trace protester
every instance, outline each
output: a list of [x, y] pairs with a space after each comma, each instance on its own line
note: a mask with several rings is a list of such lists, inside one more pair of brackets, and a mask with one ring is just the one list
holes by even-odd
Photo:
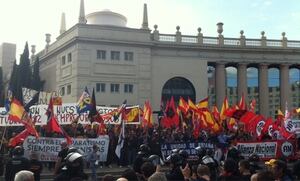
[[89, 153], [88, 158], [89, 165], [92, 172], [92, 181], [97, 181], [97, 175], [96, 170], [98, 166], [100, 157], [99, 156], [98, 150], [100, 149], [98, 147], [95, 143], [93, 146], [93, 149], [91, 153]]
[[232, 159], [227, 159], [226, 161], [225, 159], [223, 170], [221, 172], [220, 176], [218, 177], [218, 181], [240, 181], [240, 178], [238, 173], [238, 169], [237, 162]]
[[64, 165], [65, 163], [65, 159], [67, 155], [69, 147], [68, 149], [68, 145], [67, 142], [63, 141], [62, 143], [61, 141], [61, 150], [58, 154], [57, 160], [55, 164], [54, 174], [56, 175], [60, 173], [61, 169]]
[[26, 170], [22, 170], [18, 172], [17, 172], [14, 178], [14, 181], [34, 181], [34, 173], [30, 171]]
[[109, 174], [107, 174], [103, 176], [102, 181], [115, 181], [115, 178], [111, 175]]
[[43, 167], [42, 163], [38, 160], [38, 156], [37, 153], [33, 152], [32, 151], [30, 158], [31, 156], [30, 162], [30, 166], [29, 170], [34, 173], [34, 180], [36, 181], [40, 181], [40, 175], [43, 169]]
[[[272, 172], [267, 170], [263, 171], [261, 171], [257, 173], [257, 176], [256, 181], [274, 181], [275, 179], [275, 178]], [[280, 180], [278, 181], [282, 181], [284, 180]]]
[[16, 173], [22, 170], [29, 170], [30, 165], [29, 164], [29, 160], [23, 156], [24, 154], [24, 149], [20, 146], [16, 146], [13, 150], [13, 158], [9, 160], [7, 164], [6, 163], [5, 174], [5, 181], [13, 181]]
[[149, 177], [154, 173], [155, 173], [156, 169], [155, 165], [151, 162], [146, 162], [142, 164], [141, 169], [142, 176], [143, 180], [148, 180]]
[[160, 172], [156, 172], [152, 174], [148, 179], [148, 181], [167, 181], [167, 179], [165, 175], [165, 173]]
[[121, 177], [127, 179], [129, 181], [139, 181], [139, 178], [137, 174], [132, 168], [127, 168], [129, 169], [124, 170], [122, 174], [121, 173]]
[[251, 177], [252, 173], [251, 175], [250, 168], [250, 164], [248, 160], [240, 160], [238, 164], [241, 177], [241, 181], [250, 181]]
[[198, 177], [197, 181], [208, 181], [212, 180], [210, 178], [210, 170], [208, 166], [204, 165], [199, 165], [197, 169], [197, 179]]
[[276, 180], [285, 181], [292, 181], [293, 179], [287, 167], [287, 165], [284, 161], [277, 159], [279, 160], [277, 160], [271, 165], [272, 169], [271, 170], [274, 175], [274, 176]]

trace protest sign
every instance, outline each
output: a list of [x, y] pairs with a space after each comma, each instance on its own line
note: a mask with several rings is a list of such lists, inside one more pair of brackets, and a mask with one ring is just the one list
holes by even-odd
[[[60, 147], [61, 142], [65, 141], [65, 138], [59, 138], [41, 137], [37, 139], [37, 138], [30, 136], [25, 139], [23, 143], [24, 151], [24, 155], [28, 158], [30, 157], [29, 156], [32, 152], [36, 153], [39, 157], [40, 162], [41, 161], [56, 161], [58, 153], [61, 149], [61, 145]], [[100, 136], [97, 138], [74, 138], [72, 144], [69, 146], [78, 148], [82, 150], [86, 157], [91, 151], [92, 153], [92, 148], [94, 144], [97, 144], [99, 148], [100, 156], [100, 161], [105, 162], [107, 158], [109, 141], [109, 137], [106, 135], [104, 136]]]

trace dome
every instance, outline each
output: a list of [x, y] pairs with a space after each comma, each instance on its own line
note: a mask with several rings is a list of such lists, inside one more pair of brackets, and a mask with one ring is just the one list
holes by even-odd
[[120, 14], [113, 12], [109, 10], [104, 10], [102, 11], [94, 12], [87, 15], [86, 14], [87, 24], [109, 25], [124, 27], [126, 27], [127, 22], [127, 18], [124, 16]]

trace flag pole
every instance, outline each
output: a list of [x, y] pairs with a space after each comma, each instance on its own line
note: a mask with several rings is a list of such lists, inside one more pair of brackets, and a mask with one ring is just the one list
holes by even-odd
[[4, 139], [4, 137], [6, 133], [7, 126], [5, 126], [3, 134], [1, 140], [0, 151], [1, 151]]

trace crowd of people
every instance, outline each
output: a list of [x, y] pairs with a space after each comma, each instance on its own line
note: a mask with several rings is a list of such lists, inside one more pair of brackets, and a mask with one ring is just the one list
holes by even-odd
[[[258, 164], [263, 162], [255, 155], [245, 159], [241, 157], [237, 148], [235, 145], [237, 141], [253, 141], [253, 137], [248, 133], [239, 128], [232, 130], [227, 129], [217, 134], [208, 130], [199, 132], [199, 135], [194, 135], [191, 127], [175, 128], [161, 128], [156, 123], [153, 127], [145, 129], [137, 125], [126, 125], [126, 133], [120, 159], [116, 156], [115, 150], [118, 143], [119, 131], [119, 126], [107, 125], [106, 129], [106, 133], [109, 137], [108, 155], [105, 163], [99, 162], [98, 146], [94, 145], [91, 153], [83, 153], [79, 149], [71, 148], [64, 141], [61, 145], [61, 150], [58, 154], [57, 161], [48, 163], [38, 161], [37, 153], [32, 153], [29, 158], [24, 158], [21, 145], [14, 148], [7, 147], [9, 140], [2, 142], [2, 153], [9, 153], [11, 158], [7, 161], [4, 175], [6, 181], [12, 181], [17, 179], [18, 175], [27, 175], [26, 178], [32, 175], [34, 180], [40, 180], [40, 174], [45, 166], [52, 170], [55, 176], [54, 181], [67, 180], [87, 180], [88, 176], [83, 170], [88, 166], [92, 172], [90, 179], [94, 181], [97, 180], [97, 169], [103, 167], [107, 167], [111, 168], [112, 163], [127, 169], [122, 174], [122, 178], [117, 178], [112, 175], [105, 175], [102, 180], [150, 180], [188, 180], [192, 181], [215, 180], [221, 181], [226, 180], [279, 180], [286, 181], [300, 179], [300, 164], [296, 161], [291, 171], [288, 162], [284, 158], [275, 160], [271, 160], [264, 165]], [[165, 163], [162, 163], [161, 145], [171, 143], [181, 143], [183, 142], [200, 142], [211, 143], [215, 145], [214, 149], [196, 148], [197, 156], [198, 160], [190, 160], [184, 150], [173, 150], [169, 157], [164, 159]], [[70, 136], [78, 138], [95, 138], [99, 135], [97, 126], [91, 125], [83, 125], [74, 123], [69, 126], [63, 127]], [[39, 127], [38, 130], [41, 136], [50, 137], [62, 137], [62, 135], [56, 134], [48, 134], [43, 127]], [[8, 137], [12, 137], [19, 130], [15, 129], [7, 131]], [[271, 139], [266, 137], [261, 140], [266, 140]]]

